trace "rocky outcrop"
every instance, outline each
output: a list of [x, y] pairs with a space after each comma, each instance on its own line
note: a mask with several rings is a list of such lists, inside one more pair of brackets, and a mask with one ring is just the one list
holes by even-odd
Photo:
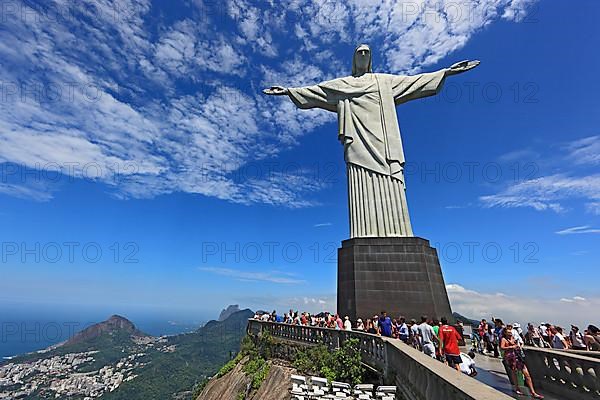
[[219, 317], [218, 321], [223, 321], [227, 319], [231, 315], [240, 311], [239, 305], [231, 305], [227, 307], [228, 308], [222, 310]]
[[[250, 379], [243, 371], [243, 367], [247, 359], [244, 359], [231, 371], [223, 377], [211, 380], [196, 400], [239, 400], [240, 393], [246, 393], [250, 383]], [[274, 364], [270, 360], [271, 366], [267, 377], [257, 392], [252, 394], [248, 397], [241, 397], [250, 400], [284, 400], [289, 399], [290, 376], [296, 372], [291, 368]]]
[[269, 374], [255, 395], [250, 399], [255, 400], [284, 400], [289, 398], [289, 390], [291, 379], [291, 375], [297, 373], [294, 369], [278, 365], [273, 365], [272, 363]]
[[245, 393], [250, 382], [250, 380], [243, 371], [244, 359], [232, 370], [221, 378], [209, 380], [209, 382], [196, 400], [238, 400], [239, 393]]

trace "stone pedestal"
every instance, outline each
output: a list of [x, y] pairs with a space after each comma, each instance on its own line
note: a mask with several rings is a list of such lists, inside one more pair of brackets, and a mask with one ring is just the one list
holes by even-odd
[[347, 315], [353, 322], [358, 318], [366, 319], [385, 311], [392, 319], [403, 315], [409, 320], [413, 318], [419, 320], [421, 315], [440, 318], [444, 316], [451, 320], [451, 310], [436, 249], [430, 246], [429, 241], [418, 237], [392, 237], [388, 238], [356, 238], [343, 241], [342, 246], [338, 251], [338, 286], [337, 299], [338, 313], [343, 317]]

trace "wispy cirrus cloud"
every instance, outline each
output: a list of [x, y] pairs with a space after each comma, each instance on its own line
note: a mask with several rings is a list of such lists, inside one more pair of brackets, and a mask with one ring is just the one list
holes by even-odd
[[51, 200], [53, 197], [52, 191], [45, 187], [37, 187], [33, 185], [17, 185], [8, 183], [4, 183], [0, 182], [0, 193], [8, 195], [19, 198], [27, 199], [31, 199], [42, 202]]
[[600, 229], [593, 228], [589, 226], [577, 226], [575, 227], [567, 228], [556, 232], [554, 233], [561, 235], [583, 234], [595, 234], [600, 233]]
[[590, 203], [586, 203], [586, 209], [589, 213], [597, 215], [600, 215], [600, 202], [588, 202]]
[[556, 212], [562, 212], [566, 210], [563, 201], [570, 199], [596, 200], [600, 199], [600, 175], [595, 175], [579, 177], [564, 175], [566, 174], [557, 174], [519, 182], [510, 186], [498, 193], [493, 195], [481, 196], [480, 199], [485, 207], [501, 207], [505, 208], [526, 207], [532, 208], [538, 211], [550, 210]]
[[580, 296], [575, 296], [571, 298], [561, 298], [559, 301], [566, 303], [585, 302], [586, 300], [587, 299]]
[[[585, 174], [587, 168], [594, 168], [600, 161], [600, 136], [592, 136], [573, 141], [559, 146], [563, 151], [564, 155], [554, 159], [557, 165], [552, 167], [568, 171], [515, 182], [512, 182], [496, 194], [486, 195], [479, 198], [482, 204], [487, 207], [515, 208], [519, 207], [532, 208], [538, 211], [550, 210], [559, 213], [567, 210], [566, 202], [573, 200], [583, 201], [585, 210], [590, 213], [600, 215], [600, 173]], [[512, 151], [500, 158], [506, 161], [512, 161], [535, 158], [539, 158], [539, 153], [529, 149]]]
[[213, 267], [202, 267], [198, 270], [205, 272], [232, 278], [237, 280], [248, 281], [256, 281], [280, 284], [286, 284], [293, 285], [304, 284], [306, 281], [293, 278], [288, 274], [277, 271], [264, 272], [252, 271], [246, 271], [227, 268]]
[[498, 159], [499, 161], [508, 163], [513, 162], [524, 160], [534, 160], [540, 157], [539, 153], [531, 149], [518, 149], [506, 153], [501, 155]]
[[600, 165], [600, 135], [596, 135], [580, 139], [572, 142], [565, 146], [567, 151], [569, 152], [569, 159], [579, 165]]

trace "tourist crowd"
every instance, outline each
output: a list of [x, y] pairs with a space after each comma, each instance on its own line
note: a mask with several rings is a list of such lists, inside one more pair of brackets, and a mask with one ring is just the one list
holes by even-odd
[[463, 328], [461, 322], [451, 327], [445, 317], [438, 320], [423, 316], [420, 323], [415, 320], [408, 321], [403, 316], [395, 319], [388, 316], [386, 311], [365, 320], [359, 318], [356, 322], [352, 322], [347, 316], [343, 318], [339, 315], [325, 312], [318, 314], [302, 313], [291, 311], [280, 316], [275, 310], [271, 313], [257, 313], [254, 318], [263, 321], [350, 331], [358, 331], [400, 340], [420, 350], [430, 357], [435, 358], [464, 373], [474, 377], [477, 373], [474, 360], [475, 352], [471, 351], [467, 354], [461, 352], [459, 346], [463, 340], [462, 332]]
[[[394, 318], [389, 317], [385, 312], [364, 320], [360, 318], [356, 321], [351, 321], [347, 316], [343, 318], [339, 315], [327, 312], [316, 314], [291, 310], [282, 315], [275, 311], [271, 313], [259, 312], [253, 318], [265, 321], [342, 330], [353, 331], [361, 331], [372, 334], [398, 339], [429, 354], [431, 341], [423, 323], [432, 327], [435, 337], [439, 337], [439, 328], [444, 325], [444, 318], [438, 320], [434, 318], [423, 317], [421, 323], [414, 320], [407, 321], [404, 317]], [[594, 325], [590, 325], [582, 332], [577, 325], [572, 325], [568, 334], [562, 327], [548, 323], [542, 323], [538, 326], [529, 323], [525, 331], [519, 323], [505, 324], [501, 319], [493, 318], [489, 322], [483, 318], [478, 325], [473, 325], [472, 336], [473, 350], [483, 354], [492, 354], [496, 357], [500, 357], [500, 344], [504, 330], [511, 330], [517, 343], [530, 346], [563, 350], [600, 351], [600, 329]], [[464, 330], [462, 321], [458, 321], [453, 327], [462, 337]]]
[[600, 351], [600, 330], [594, 325], [590, 325], [582, 332], [578, 326], [572, 325], [568, 333], [562, 327], [548, 323], [541, 323], [538, 327], [529, 322], [525, 330], [518, 323], [506, 324], [499, 318], [492, 318], [489, 322], [485, 319], [471, 326], [471, 350], [466, 354], [460, 351], [459, 344], [463, 344], [465, 330], [462, 321], [457, 321], [456, 325], [450, 325], [445, 317], [438, 320], [423, 315], [419, 323], [414, 319], [407, 321], [405, 317], [392, 318], [385, 312], [364, 320], [360, 318], [353, 322], [348, 317], [326, 312], [315, 314], [290, 310], [282, 315], [274, 311], [270, 313], [257, 313], [253, 318], [264, 321], [351, 331], [358, 331], [400, 340], [429, 356], [435, 358], [464, 373], [474, 377], [477, 373], [474, 360], [476, 352], [501, 358], [516, 394], [522, 394], [518, 384], [525, 384], [534, 398], [543, 398], [534, 389], [525, 361], [524, 345], [562, 350]]
[[483, 318], [473, 333], [473, 339], [478, 351], [483, 354], [487, 352], [497, 357], [499, 356], [499, 347], [502, 336], [502, 332], [506, 329], [512, 330], [516, 341], [521, 345], [562, 350], [600, 351], [600, 330], [594, 325], [590, 325], [582, 332], [578, 326], [572, 325], [568, 332], [562, 327], [548, 323], [542, 323], [536, 327], [530, 322], [524, 331], [519, 323], [506, 324], [500, 319], [492, 318], [490, 323]]

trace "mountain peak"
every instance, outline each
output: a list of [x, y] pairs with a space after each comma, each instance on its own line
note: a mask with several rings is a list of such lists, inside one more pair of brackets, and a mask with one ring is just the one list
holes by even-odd
[[126, 318], [118, 315], [113, 315], [108, 320], [93, 325], [78, 333], [65, 343], [65, 345], [70, 345], [79, 344], [97, 338], [102, 335], [107, 334], [124, 333], [134, 337], [145, 337], [147, 335], [137, 329], [133, 323]]
[[134, 325], [133, 324], [133, 323], [126, 318], [122, 316], [118, 315], [114, 314], [116, 315], [112, 315], [109, 319], [105, 321], [105, 323], [120, 324]]
[[227, 308], [222, 310], [219, 317], [218, 321], [223, 321], [227, 319], [228, 317], [237, 312], [240, 311], [239, 305], [229, 305]]
[[211, 329], [214, 327], [229, 327], [246, 326], [247, 320], [253, 316], [254, 312], [248, 308], [243, 310], [239, 310], [234, 312], [230, 315], [223, 321], [219, 321], [213, 320], [206, 323], [204, 327], [199, 329]]

